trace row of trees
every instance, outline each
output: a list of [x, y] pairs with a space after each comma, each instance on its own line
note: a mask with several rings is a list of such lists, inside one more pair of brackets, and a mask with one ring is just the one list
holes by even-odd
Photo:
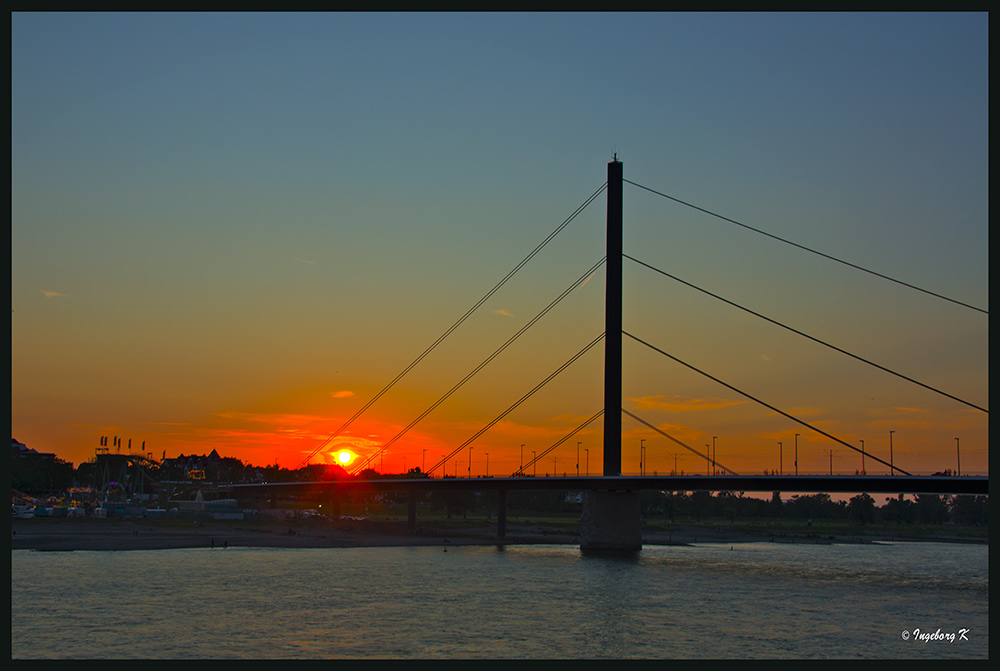
[[719, 492], [713, 496], [710, 492], [644, 492], [642, 496], [644, 514], [662, 514], [672, 519], [690, 519], [721, 518], [733, 521], [738, 518], [829, 520], [849, 520], [856, 523], [943, 524], [951, 522], [958, 524], [983, 525], [988, 524], [988, 496], [944, 496], [923, 494], [912, 497], [886, 497], [883, 505], [879, 506], [873, 497], [865, 493], [859, 494], [846, 501], [834, 501], [828, 493], [792, 496], [785, 501], [775, 492], [769, 500], [745, 496], [744, 492]]
[[63, 492], [74, 486], [76, 473], [72, 463], [47, 455], [34, 454], [21, 457], [11, 457], [11, 490], [23, 492], [33, 496], [41, 496]]
[[[202, 470], [205, 479], [215, 482], [235, 483], [246, 482], [276, 482], [321, 481], [350, 477], [342, 467], [334, 465], [312, 465], [293, 470], [280, 468], [276, 465], [258, 467], [246, 465], [236, 458], [226, 457], [208, 461], [206, 457], [191, 457], [192, 465], [186, 465], [175, 459], [160, 463], [150, 462], [144, 465], [145, 477], [155, 481], [172, 481], [187, 480], [192, 470]], [[72, 463], [50, 455], [28, 455], [11, 458], [11, 489], [35, 496], [58, 495], [73, 487], [96, 487], [100, 478], [96, 460], [84, 462], [75, 468]]]
[[[643, 491], [640, 495], [643, 516], [649, 519], [666, 519], [676, 522], [724, 519], [734, 523], [736, 519], [846, 521], [861, 524], [887, 523], [904, 524], [937, 524], [988, 525], [988, 496], [949, 496], [927, 495], [888, 497], [880, 507], [869, 494], [859, 494], [846, 501], [834, 501], [828, 493], [792, 496], [785, 500], [776, 492], [770, 499], [747, 496], [742, 492], [669, 492]], [[582, 508], [577, 493], [557, 490], [520, 490], [508, 492], [508, 514], [514, 515], [525, 512], [578, 514]], [[488, 513], [496, 510], [496, 493], [487, 490], [479, 494], [469, 491], [443, 491], [426, 494], [424, 499], [434, 508], [447, 510], [449, 516], [466, 514], [475, 511]], [[400, 494], [397, 501], [403, 503], [405, 495]]]

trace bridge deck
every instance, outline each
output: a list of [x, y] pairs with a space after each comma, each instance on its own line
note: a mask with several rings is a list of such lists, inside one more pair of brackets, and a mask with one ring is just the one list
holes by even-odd
[[712, 491], [834, 493], [988, 495], [988, 476], [859, 476], [845, 475], [823, 476], [778, 476], [724, 475], [714, 476], [684, 475], [680, 476], [595, 476], [587, 477], [421, 478], [409, 479], [397, 478], [316, 482], [241, 484], [222, 488], [230, 490], [232, 495], [266, 495], [270, 493], [301, 493], [325, 489], [364, 489], [380, 491], [399, 490], [426, 491], [452, 489], [485, 491], [490, 490], [544, 489], [629, 491], [648, 490], [675, 491]]

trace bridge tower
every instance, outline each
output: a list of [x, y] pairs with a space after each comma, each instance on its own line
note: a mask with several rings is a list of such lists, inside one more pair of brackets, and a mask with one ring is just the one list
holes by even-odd
[[[619, 478], [622, 470], [621, 418], [622, 386], [622, 305], [623, 227], [622, 204], [623, 166], [616, 156], [608, 165], [606, 244], [607, 255], [606, 264], [605, 346], [603, 472], [604, 478]], [[581, 549], [585, 551], [612, 552], [632, 552], [641, 549], [641, 511], [638, 491], [618, 491], [610, 480], [602, 489], [585, 492], [581, 522]]]
[[623, 289], [622, 274], [623, 230], [622, 203], [623, 165], [616, 159], [608, 164], [606, 247], [605, 362], [604, 379], [604, 401], [603, 476], [621, 476], [621, 464], [622, 334], [622, 317]]

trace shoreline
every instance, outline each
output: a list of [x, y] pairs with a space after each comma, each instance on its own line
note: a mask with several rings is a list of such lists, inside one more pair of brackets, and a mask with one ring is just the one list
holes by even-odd
[[[534, 525], [508, 524], [506, 539], [497, 540], [495, 527], [420, 528], [410, 533], [402, 524], [364, 520], [308, 521], [296, 520], [173, 520], [168, 524], [148, 519], [120, 519], [98, 520], [83, 518], [54, 519], [50, 518], [16, 519], [12, 520], [11, 550], [64, 551], [113, 551], [243, 547], [266, 548], [311, 548], [522, 545], [535, 544], [579, 545], [579, 535], [565, 531], [554, 531]], [[944, 532], [916, 536], [897, 530], [858, 528], [856, 533], [835, 535], [822, 531], [806, 534], [796, 531], [778, 531], [684, 524], [675, 526], [668, 531], [650, 530], [643, 533], [643, 546], [688, 545], [696, 543], [757, 543], [864, 544], [884, 542], [954, 542], [988, 544], [988, 538], [965, 538]]]

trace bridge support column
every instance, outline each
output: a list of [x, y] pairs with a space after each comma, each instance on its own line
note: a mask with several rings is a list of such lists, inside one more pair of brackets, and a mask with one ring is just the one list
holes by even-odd
[[332, 494], [331, 504], [332, 506], [332, 514], [334, 518], [339, 520], [341, 515], [341, 493], [339, 489], [335, 489]]
[[415, 489], [411, 489], [409, 492], [408, 503], [408, 528], [409, 532], [414, 533], [416, 530], [416, 509], [417, 493]]
[[581, 551], [598, 552], [627, 553], [642, 550], [640, 493], [629, 491], [613, 491], [599, 490], [585, 492], [581, 522]]
[[505, 541], [506, 535], [506, 507], [507, 489], [498, 489], [498, 496], [497, 521], [497, 539], [502, 542]]

